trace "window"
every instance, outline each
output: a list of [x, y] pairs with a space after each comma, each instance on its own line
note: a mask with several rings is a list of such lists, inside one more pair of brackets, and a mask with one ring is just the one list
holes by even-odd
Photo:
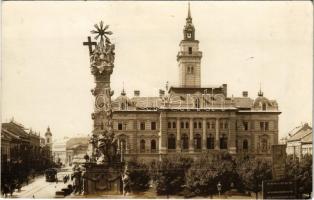
[[151, 130], [156, 130], [156, 122], [151, 122]]
[[186, 128], [189, 128], [189, 122], [186, 122]]
[[140, 142], [140, 152], [145, 152], [145, 140], [142, 139]]
[[220, 122], [219, 127], [221, 129], [223, 129], [223, 122]]
[[140, 128], [141, 130], [145, 130], [145, 122], [141, 122], [140, 124]]
[[189, 54], [192, 54], [192, 47], [188, 47]]
[[186, 134], [183, 134], [181, 140], [182, 140], [182, 144], [180, 145], [182, 145], [182, 149], [185, 150], [189, 148], [189, 144], [188, 137]]
[[121, 110], [125, 110], [125, 103], [121, 103]]
[[197, 126], [197, 122], [194, 122], [194, 127], [196, 130]]
[[224, 127], [226, 129], [228, 129], [228, 122], [225, 122]]
[[210, 129], [210, 123], [209, 122], [205, 123], [207, 124], [207, 129]]
[[200, 102], [199, 98], [196, 98], [195, 101], [195, 108], [200, 108]]
[[263, 152], [267, 152], [268, 148], [268, 143], [267, 139], [262, 139], [261, 144], [261, 151]]
[[265, 130], [269, 130], [269, 123], [267, 122], [265, 122]]
[[248, 123], [249, 122], [245, 121], [243, 123], [244, 130], [248, 130]]
[[209, 135], [207, 138], [207, 149], [214, 149], [214, 139], [212, 135]]
[[155, 140], [151, 140], [151, 152], [156, 152], [156, 141]]
[[47, 138], [47, 143], [49, 143], [49, 138]]
[[194, 145], [195, 149], [199, 150], [200, 148], [201, 150], [201, 135], [200, 134], [196, 134], [194, 140]]
[[199, 128], [202, 128], [202, 123], [200, 121], [198, 125], [199, 125]]
[[220, 139], [220, 149], [227, 149], [227, 138], [224, 134]]
[[262, 106], [262, 110], [265, 111], [266, 111], [266, 107], [267, 107], [266, 103], [263, 103]]
[[248, 150], [248, 142], [249, 141], [245, 140], [243, 142], [243, 150]]
[[168, 149], [176, 149], [176, 140], [174, 134], [170, 134], [168, 137]]
[[171, 127], [171, 122], [168, 122], [168, 129], [172, 128]]
[[190, 73], [193, 74], [194, 72], [194, 67], [191, 66]]
[[183, 130], [184, 126], [184, 122], [181, 122], [181, 127]]
[[216, 128], [215, 124], [216, 126], [215, 122], [212, 122], [212, 129], [215, 129]]
[[172, 128], [176, 128], [176, 122], [173, 122], [172, 124]]
[[260, 122], [260, 130], [264, 130], [264, 122]]
[[118, 123], [118, 130], [122, 130], [123, 128], [123, 127], [122, 123]]

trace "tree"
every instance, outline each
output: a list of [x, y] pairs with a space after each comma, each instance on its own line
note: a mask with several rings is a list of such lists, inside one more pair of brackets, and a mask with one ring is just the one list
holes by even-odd
[[151, 180], [149, 172], [149, 167], [145, 163], [141, 163], [135, 160], [132, 160], [128, 162], [128, 167], [130, 174], [129, 173], [130, 183], [130, 188], [132, 192], [142, 192], [148, 190], [150, 180]]
[[[186, 176], [186, 185], [190, 192], [196, 192], [196, 195], [212, 195], [218, 192], [217, 185], [219, 182], [222, 186], [222, 192], [229, 190], [231, 183], [239, 183], [236, 168], [236, 162], [229, 153], [225, 152], [216, 152], [218, 153], [205, 154], [193, 163]], [[237, 184], [236, 186], [238, 190], [241, 184]]]
[[286, 173], [287, 179], [296, 181], [299, 187], [299, 192], [302, 194], [307, 194], [310, 196], [312, 192], [312, 156], [310, 155], [304, 155], [301, 160], [297, 159], [294, 159], [291, 155], [287, 157], [286, 164]]
[[253, 191], [256, 195], [256, 199], [258, 199], [258, 192], [260, 192], [262, 188], [262, 181], [271, 179], [272, 178], [271, 163], [270, 161], [264, 159], [252, 158], [248, 158], [243, 160], [242, 164], [239, 163], [237, 167], [237, 171], [239, 175], [239, 176], [242, 180], [246, 190]]
[[156, 175], [156, 179], [157, 187], [156, 187], [158, 196], [159, 195], [167, 195], [167, 196], [179, 193], [183, 190], [185, 182], [185, 173], [187, 169], [191, 166], [192, 161], [191, 159], [178, 156], [174, 157], [170, 156], [163, 158], [163, 160], [155, 164], [155, 167], [158, 169], [153, 171], [157, 171]]

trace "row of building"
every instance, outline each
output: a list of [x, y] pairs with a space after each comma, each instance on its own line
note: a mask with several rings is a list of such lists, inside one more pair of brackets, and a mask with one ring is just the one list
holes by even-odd
[[288, 134], [288, 136], [281, 139], [281, 143], [287, 145], [287, 153], [288, 155], [292, 155], [295, 157], [301, 158], [305, 155], [308, 154], [312, 155], [313, 147], [312, 149], [313, 145], [312, 127], [307, 123], [305, 123], [292, 129]]
[[48, 127], [44, 137], [41, 137], [39, 133], [34, 132], [32, 129], [28, 129], [23, 126], [12, 119], [10, 122], [1, 124], [1, 167], [2, 181], [13, 181], [13, 179], [18, 179], [20, 182], [27, 178], [29, 175], [33, 175], [37, 172], [41, 172], [46, 169], [53, 165], [52, 158], [52, 134], [49, 127]]

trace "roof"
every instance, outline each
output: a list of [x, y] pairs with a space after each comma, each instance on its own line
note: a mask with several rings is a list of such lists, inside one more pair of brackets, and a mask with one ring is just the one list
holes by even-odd
[[170, 93], [179, 93], [190, 94], [194, 94], [198, 92], [202, 94], [206, 93], [211, 94], [211, 93], [215, 94], [219, 94], [223, 93], [223, 86], [213, 86], [211, 87], [201, 87], [203, 88], [195, 87], [170, 87], [169, 92]]
[[2, 129], [3, 129], [17, 136], [22, 139], [22, 138], [24, 139], [28, 139], [29, 137], [28, 133], [26, 132], [24, 127], [16, 123], [11, 121], [12, 122], [6, 123], [2, 123]]
[[292, 136], [290, 131], [290, 138], [288, 138], [287, 142], [294, 141], [306, 141], [308, 142], [309, 140], [312, 141], [312, 127], [310, 127], [307, 123], [305, 124], [304, 125], [300, 127], [300, 126], [294, 129], [293, 130], [293, 134]]
[[251, 108], [253, 104], [254, 100], [248, 97], [234, 97], [233, 99], [235, 106], [235, 107], [242, 108]]

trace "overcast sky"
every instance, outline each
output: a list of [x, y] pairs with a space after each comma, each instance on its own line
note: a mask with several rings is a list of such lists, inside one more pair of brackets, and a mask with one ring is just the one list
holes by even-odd
[[[157, 96], [159, 88], [164, 88], [167, 80], [172, 85], [178, 84], [178, 67], [176, 59], [180, 41], [183, 37], [183, 28], [187, 14], [187, 2], [75, 2], [13, 2], [2, 3], [2, 40], [3, 44], [2, 77], [2, 120], [7, 121], [11, 118], [43, 134], [48, 124], [55, 138], [80, 134], [90, 134], [92, 130], [93, 97], [89, 91], [95, 86], [90, 71], [88, 48], [82, 44], [90, 34], [94, 24], [102, 20], [109, 25], [114, 34], [111, 39], [116, 45], [116, 58], [114, 71], [111, 80], [115, 96], [120, 94], [123, 83], [128, 95], [133, 97], [133, 90], [141, 90], [141, 96]], [[244, 90], [248, 91], [251, 98], [256, 98], [260, 81], [265, 98], [276, 99], [282, 112], [279, 122], [279, 137], [285, 136], [290, 129], [304, 122], [312, 122], [312, 102], [313, 8], [311, 1], [241, 2], [224, 2], [191, 2], [191, 10], [197, 38], [200, 42], [200, 49], [203, 53], [201, 66], [202, 86], [228, 84], [228, 95], [241, 96]]]

